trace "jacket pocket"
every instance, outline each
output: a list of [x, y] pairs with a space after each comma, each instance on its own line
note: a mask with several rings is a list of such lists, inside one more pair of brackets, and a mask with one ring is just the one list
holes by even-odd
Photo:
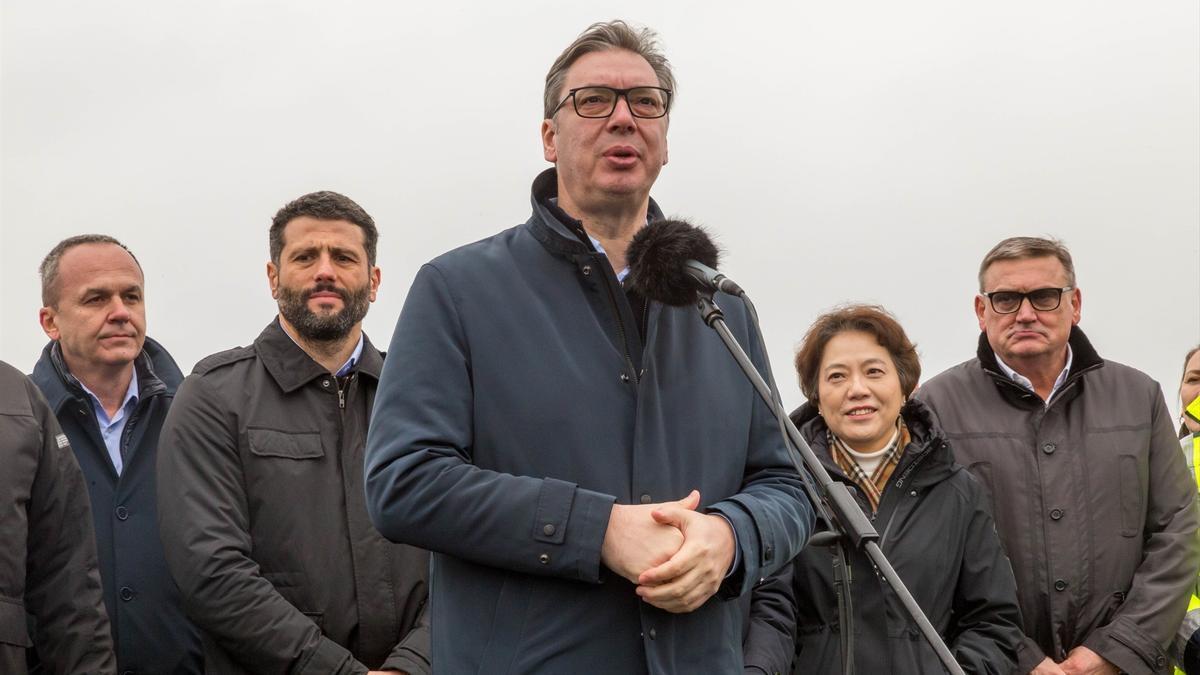
[[1120, 477], [1121, 536], [1128, 537], [1135, 537], [1141, 532], [1142, 516], [1142, 488], [1137, 457], [1129, 455], [1119, 455], [1118, 460], [1118, 466]]
[[0, 643], [23, 647], [31, 647], [32, 643], [29, 637], [26, 620], [26, 613], [22, 603], [6, 598], [0, 597]]
[[250, 451], [255, 455], [263, 457], [276, 457], [292, 459], [313, 459], [323, 457], [324, 453], [319, 432], [305, 432], [293, 433], [267, 429], [259, 429], [251, 428], [247, 430]]

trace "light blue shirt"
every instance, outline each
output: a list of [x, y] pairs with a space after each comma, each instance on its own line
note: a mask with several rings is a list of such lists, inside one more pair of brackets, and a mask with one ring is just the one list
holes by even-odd
[[[997, 362], [1001, 369], [1007, 377], [1019, 385], [1031, 392], [1036, 393], [1032, 382], [1026, 377], [1017, 372], [1005, 363], [997, 353], [996, 358]], [[1055, 394], [1065, 382], [1068, 376], [1073, 359], [1073, 354], [1069, 343], [1067, 346], [1067, 356], [1065, 366], [1056, 379], [1048, 397], [1044, 401], [1045, 404], [1052, 400]]]
[[131, 379], [121, 406], [111, 419], [98, 397], [81, 382], [81, 386], [91, 399], [93, 410], [100, 429], [101, 435], [116, 472], [119, 476], [123, 470], [123, 459], [121, 453], [121, 439], [127, 422], [136, 408], [138, 401], [138, 380], [135, 367], [132, 373]]
[[[589, 234], [588, 237], [595, 249], [607, 258], [607, 254], [599, 240], [596, 239]], [[619, 282], [623, 283], [630, 271], [628, 264], [624, 268], [616, 273], [616, 277]]]

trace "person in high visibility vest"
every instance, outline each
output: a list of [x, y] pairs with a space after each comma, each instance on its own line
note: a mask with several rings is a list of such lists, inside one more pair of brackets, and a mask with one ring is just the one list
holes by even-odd
[[[1200, 490], [1200, 431], [1200, 345], [1189, 351], [1185, 359], [1184, 371], [1180, 386], [1180, 398], [1184, 407], [1181, 417], [1180, 435], [1181, 445], [1188, 467]], [[1183, 675], [1200, 675], [1200, 577], [1198, 577], [1186, 615], [1176, 635], [1172, 650], [1177, 666], [1176, 673]]]

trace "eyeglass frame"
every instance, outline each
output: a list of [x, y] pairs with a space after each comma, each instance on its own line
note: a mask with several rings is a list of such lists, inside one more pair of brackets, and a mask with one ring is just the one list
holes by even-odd
[[[988, 299], [990, 308], [997, 314], [1005, 315], [1018, 313], [1027, 299], [1031, 307], [1034, 311], [1043, 312], [1048, 312], [1058, 310], [1062, 303], [1062, 294], [1076, 289], [1072, 286], [1060, 287], [1047, 287], [1035, 289], [1027, 292], [1013, 291], [1001, 290], [1003, 291], [981, 292], [980, 295]], [[1058, 291], [1058, 301], [1052, 308], [1041, 309], [1034, 305], [1031, 294], [1051, 290]], [[1016, 306], [1013, 310], [1005, 312], [996, 308], [995, 301], [993, 296], [1001, 293], [1009, 293], [1018, 295], [1020, 298]]]
[[[572, 107], [578, 117], [585, 119], [606, 119], [614, 114], [618, 103], [623, 97], [632, 117], [640, 119], [661, 119], [669, 114], [673, 95], [673, 91], [664, 87], [645, 85], [621, 89], [602, 85], [589, 85], [570, 89], [567, 94], [550, 114], [551, 119], [564, 106], [568, 99], [572, 100]], [[614, 92], [615, 96], [613, 102], [612, 109], [606, 114], [602, 116], [585, 116], [579, 112], [577, 100], [575, 96], [576, 92], [587, 89], [604, 89]], [[653, 89], [663, 92], [666, 96], [663, 114], [651, 117], [636, 114], [628, 98], [628, 93], [640, 89]]]

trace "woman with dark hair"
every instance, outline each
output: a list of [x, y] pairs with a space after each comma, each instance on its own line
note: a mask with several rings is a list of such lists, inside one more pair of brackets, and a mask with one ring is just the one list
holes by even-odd
[[[880, 535], [879, 545], [966, 673], [1011, 673], [1021, 633], [1014, 576], [995, 531], [985, 492], [963, 467], [954, 464], [949, 445], [928, 407], [909, 397], [919, 381], [920, 365], [915, 348], [897, 321], [879, 306], [853, 305], [820, 316], [807, 333], [795, 359], [807, 403], [792, 413], [792, 419], [834, 479], [847, 484]], [[754, 590], [744, 646], [746, 672], [841, 673], [840, 634], [832, 549], [809, 546], [781, 573]], [[897, 598], [862, 551], [851, 551], [849, 562], [853, 605], [855, 673], [926, 674], [944, 672], [939, 660]]]

